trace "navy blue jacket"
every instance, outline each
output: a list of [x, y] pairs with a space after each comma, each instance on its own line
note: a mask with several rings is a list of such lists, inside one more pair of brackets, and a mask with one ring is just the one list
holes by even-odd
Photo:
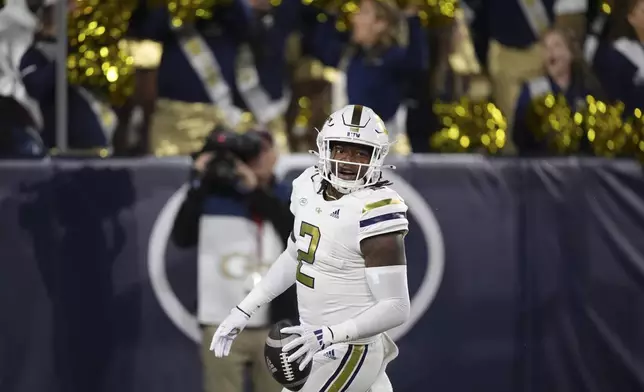
[[[276, 100], [282, 97], [284, 86], [288, 84], [285, 50], [288, 36], [297, 29], [303, 28], [304, 23], [317, 15], [311, 7], [304, 6], [300, 0], [285, 0], [271, 10], [268, 15], [258, 15], [241, 0], [234, 0], [231, 5], [217, 7], [213, 12], [213, 18], [209, 20], [197, 20], [195, 27], [216, 57], [224, 79], [232, 91], [234, 104], [241, 109], [248, 109], [238, 90], [235, 71], [238, 50], [241, 44], [251, 44], [260, 81], [264, 89], [271, 98]], [[206, 89], [181, 49], [176, 34], [170, 27], [170, 16], [166, 8], [157, 8], [140, 11], [131, 28], [130, 35], [136, 38], [149, 39], [163, 43], [163, 53], [158, 72], [158, 97], [187, 102], [212, 103]]]
[[[598, 52], [595, 58], [594, 67], [598, 75], [609, 100], [613, 102], [619, 101], [625, 103], [625, 116], [631, 116], [635, 108], [644, 109], [644, 73], [638, 76], [638, 67], [635, 65], [613, 46], [612, 46], [601, 52]], [[639, 46], [644, 44], [638, 42]]]
[[[357, 48], [349, 60], [348, 66], [346, 70], [348, 103], [364, 105], [373, 109], [385, 121], [391, 120], [406, 97], [407, 93], [408, 74], [428, 68], [427, 38], [418, 17], [409, 17], [409, 45], [405, 47], [392, 46], [375, 56], [367, 52], [361, 48]], [[329, 66], [338, 67], [350, 44], [348, 34], [337, 30], [333, 17], [318, 25], [313, 44], [313, 55]]]
[[[47, 147], [54, 147], [56, 143], [56, 63], [43, 54], [36, 46], [40, 42], [46, 45], [56, 45], [54, 40], [41, 38], [35, 41], [22, 58], [20, 68], [23, 75], [23, 82], [29, 95], [39, 103], [43, 118], [42, 138]], [[84, 149], [106, 147], [109, 143], [96, 115], [85, 98], [79, 94], [74, 86], [68, 86], [68, 146], [73, 149]]]
[[[471, 27], [476, 54], [482, 64], [487, 64], [487, 53], [489, 41], [494, 39], [505, 46], [516, 48], [527, 48], [538, 41], [527, 20], [521, 8], [519, 0], [465, 0], [476, 15]], [[555, 0], [542, 0], [550, 21], [554, 21], [554, 6]]]

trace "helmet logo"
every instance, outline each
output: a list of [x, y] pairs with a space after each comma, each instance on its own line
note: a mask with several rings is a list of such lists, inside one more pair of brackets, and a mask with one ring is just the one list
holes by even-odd
[[347, 132], [347, 136], [354, 137], [360, 137], [359, 133], [361, 125], [361, 119], [363, 111], [363, 105], [355, 105], [353, 109], [351, 120], [349, 126], [349, 131]]
[[377, 123], [375, 131], [376, 133], [380, 134], [385, 133], [383, 134], [388, 135], [388, 131], [385, 124], [384, 123], [381, 118], [378, 117], [377, 119]]

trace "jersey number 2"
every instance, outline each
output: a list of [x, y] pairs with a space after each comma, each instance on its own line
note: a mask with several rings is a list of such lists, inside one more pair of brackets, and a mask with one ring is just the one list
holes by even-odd
[[320, 239], [320, 231], [318, 227], [305, 222], [301, 223], [299, 234], [302, 237], [310, 236], [310, 242], [307, 251], [298, 250], [297, 253], [298, 266], [296, 275], [297, 281], [310, 288], [314, 288], [315, 279], [301, 272], [301, 268], [303, 263], [313, 264], [315, 260], [315, 256]]

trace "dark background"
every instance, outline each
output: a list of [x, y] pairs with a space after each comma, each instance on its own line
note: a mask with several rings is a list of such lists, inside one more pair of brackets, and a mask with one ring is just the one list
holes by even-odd
[[[397, 163], [399, 173], [426, 199], [440, 224], [445, 246], [445, 269], [441, 286], [431, 308], [399, 342], [401, 354], [387, 369], [396, 391], [469, 392], [644, 391], [644, 180], [639, 166], [633, 162], [573, 159], [551, 160], [488, 160], [481, 158], [442, 157], [440, 161], [416, 159]], [[56, 161], [52, 163], [0, 162], [0, 378], [1, 392], [129, 392], [133, 391], [200, 392], [200, 370], [197, 345], [169, 320], [152, 291], [147, 264], [150, 232], [161, 209], [185, 180], [188, 170], [187, 161], [146, 159], [138, 160]], [[194, 254], [167, 246], [166, 265], [171, 287], [188, 310], [195, 311], [196, 265]], [[428, 248], [411, 208], [411, 231], [407, 239], [410, 287], [414, 294], [425, 272]]]

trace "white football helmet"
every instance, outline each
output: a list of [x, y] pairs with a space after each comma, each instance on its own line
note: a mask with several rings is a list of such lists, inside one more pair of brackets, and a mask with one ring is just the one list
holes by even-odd
[[[345, 194], [377, 183], [381, 180], [383, 162], [389, 151], [389, 139], [388, 132], [382, 119], [370, 108], [360, 105], [349, 105], [331, 114], [317, 136], [317, 143], [319, 160], [318, 167], [323, 178], [331, 184], [338, 191]], [[362, 164], [332, 159], [332, 146], [333, 142], [351, 143], [370, 147], [372, 151], [370, 162], [366, 164]], [[337, 176], [339, 164], [359, 165], [355, 180], [342, 179]]]

